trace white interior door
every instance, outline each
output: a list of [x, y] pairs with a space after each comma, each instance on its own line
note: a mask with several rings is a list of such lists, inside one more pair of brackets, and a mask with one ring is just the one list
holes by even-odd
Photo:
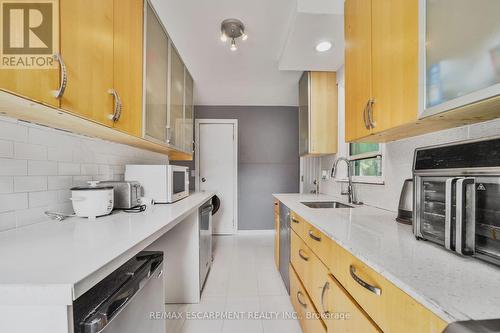
[[208, 120], [196, 119], [197, 135], [197, 151], [198, 177], [197, 181], [198, 189], [202, 191], [213, 191], [220, 198], [221, 204], [219, 211], [213, 217], [213, 234], [231, 234], [235, 233], [237, 226], [236, 218], [237, 214], [237, 120]]

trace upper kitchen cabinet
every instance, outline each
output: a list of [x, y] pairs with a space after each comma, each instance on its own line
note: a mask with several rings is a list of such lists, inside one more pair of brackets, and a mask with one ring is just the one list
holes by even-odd
[[[345, 26], [346, 142], [385, 142], [500, 117], [500, 24], [498, 20], [499, 2], [494, 0], [477, 2], [446, 0], [439, 1], [421, 0], [397, 1], [345, 0]], [[448, 15], [452, 8], [455, 15]]]
[[156, 141], [163, 142], [167, 142], [167, 134], [168, 86], [168, 79], [169, 75], [168, 66], [168, 53], [169, 43], [167, 35], [159, 19], [149, 4], [146, 10], [146, 30], [145, 53], [146, 57], [145, 62], [145, 96], [146, 100], [145, 107], [145, 137]]
[[401, 1], [397, 0], [378, 1], [364, 0], [346, 0], [345, 5], [345, 35], [346, 39], [345, 62], [346, 110], [346, 141], [353, 141], [387, 129], [399, 126], [417, 119], [418, 105], [418, 0]]
[[61, 98], [61, 108], [72, 113], [108, 126], [113, 126], [113, 121], [110, 116], [114, 114], [114, 96], [110, 93], [115, 91], [113, 81], [114, 64], [113, 60], [114, 24], [114, 7], [113, 0], [91, 0], [87, 1], [71, 0], [60, 1], [61, 21], [61, 54], [65, 64], [66, 88]]
[[304, 72], [299, 82], [299, 152], [301, 156], [308, 155], [316, 155], [333, 154], [337, 152], [338, 130], [338, 92], [335, 72]]
[[130, 134], [137, 137], [142, 136], [143, 88], [143, 38], [144, 40], [143, 28], [144, 24], [143, 17], [144, 4], [142, 0], [114, 0], [114, 16], [113, 63], [114, 66], [113, 71], [113, 86], [120, 98], [121, 108], [119, 117], [115, 116], [114, 127], [119, 130]]
[[185, 78], [185, 67], [177, 51], [174, 46], [170, 43], [170, 73], [169, 96], [168, 121], [167, 134], [167, 143], [174, 147], [182, 150], [184, 144], [183, 140], [184, 106]]
[[185, 73], [185, 91], [184, 114], [184, 122], [183, 131], [184, 135], [183, 142], [183, 151], [188, 152], [193, 152], [194, 128], [194, 80], [186, 68]]
[[[421, 35], [426, 37], [426, 42], [422, 44], [421, 55], [425, 65], [421, 69], [424, 91], [423, 96], [424, 100], [423, 104], [425, 109], [423, 116], [428, 116], [500, 95], [500, 1], [494, 0], [482, 0], [478, 2], [472, 2], [465, 0], [453, 0], [421, 1]], [[453, 8], [453, 15], [450, 15], [450, 8]]]
[[61, 99], [61, 108], [70, 112], [135, 136], [142, 136], [142, 78], [143, 2], [139, 0], [94, 0], [86, 1], [68, 0], [61, 2], [61, 53], [67, 69], [67, 87]]

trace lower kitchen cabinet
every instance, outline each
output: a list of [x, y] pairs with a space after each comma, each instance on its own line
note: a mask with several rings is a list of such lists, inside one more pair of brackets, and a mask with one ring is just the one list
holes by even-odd
[[304, 333], [326, 333], [327, 330], [313, 304], [306, 290], [300, 280], [292, 265], [289, 266], [290, 273], [290, 295], [292, 304], [296, 312], [302, 329]]
[[430, 333], [437, 333], [443, 331], [447, 323], [435, 315], [430, 311], [365, 264], [332, 241], [332, 255], [335, 259], [332, 263], [331, 272], [347, 291], [366, 312], [381, 329], [385, 332]]
[[320, 317], [317, 321], [300, 319], [304, 332], [324, 332], [326, 326], [329, 332], [350, 332], [439, 333], [445, 329], [447, 323], [340, 246], [334, 241], [294, 212], [291, 212], [290, 283], [290, 298], [300, 316], [315, 313]]

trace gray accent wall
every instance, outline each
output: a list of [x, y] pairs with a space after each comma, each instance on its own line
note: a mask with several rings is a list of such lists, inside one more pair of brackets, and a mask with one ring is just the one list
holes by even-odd
[[238, 222], [239, 230], [261, 230], [274, 228], [274, 217], [272, 193], [299, 192], [298, 114], [298, 107], [272, 106], [195, 106], [195, 119], [238, 119]]

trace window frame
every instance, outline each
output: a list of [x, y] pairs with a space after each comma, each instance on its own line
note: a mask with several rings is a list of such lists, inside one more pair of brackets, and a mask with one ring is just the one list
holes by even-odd
[[382, 167], [381, 176], [352, 176], [352, 182], [354, 183], [377, 184], [381, 185], [385, 184], [385, 165], [384, 161], [385, 151], [385, 144], [379, 142], [379, 150], [377, 151], [369, 152], [351, 156], [350, 151], [350, 144], [352, 143], [347, 143], [347, 158], [349, 161], [353, 161], [376, 157], [380, 156]]

